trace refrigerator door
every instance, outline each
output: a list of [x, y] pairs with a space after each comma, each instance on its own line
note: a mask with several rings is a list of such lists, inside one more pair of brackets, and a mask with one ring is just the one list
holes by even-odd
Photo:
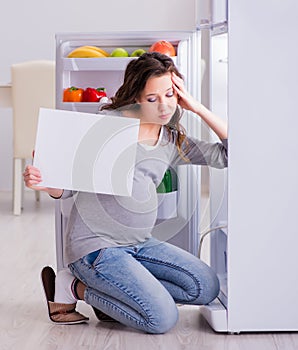
[[[298, 26], [296, 18], [298, 3], [292, 0], [277, 2], [267, 0], [254, 4], [245, 0], [229, 0], [228, 104], [229, 112], [229, 163], [227, 180], [228, 188], [227, 192], [228, 202], [227, 208], [228, 228], [226, 248], [226, 259], [221, 259], [217, 254], [218, 268], [226, 265], [228, 290], [225, 303], [227, 308], [225, 328], [221, 321], [225, 310], [220, 311], [223, 305], [211, 305], [203, 307], [203, 312], [214, 329], [233, 333], [246, 332], [286, 332], [298, 330], [298, 282], [296, 271], [298, 263], [297, 247], [298, 243], [296, 218], [298, 209], [297, 199], [298, 193], [297, 181], [298, 173], [296, 150], [298, 146], [297, 132], [298, 124], [295, 117], [297, 94], [297, 71], [298, 51], [295, 45]], [[224, 252], [219, 247], [223, 242], [223, 235], [218, 235], [217, 251]]]
[[223, 33], [227, 31], [228, 15], [228, 0], [196, 0], [197, 3], [196, 26], [198, 30], [202, 30], [204, 28], [209, 28], [213, 30], [213, 34]]
[[[228, 0], [197, 0], [197, 28], [201, 36], [201, 56], [205, 63], [205, 71], [202, 83], [201, 101], [207, 107], [223, 118], [226, 118], [227, 90], [227, 47], [228, 13]], [[202, 189], [209, 194], [207, 205], [204, 209], [210, 213], [210, 225], [208, 229], [210, 240], [210, 264], [217, 274], [220, 281], [220, 292], [218, 298], [209, 305], [201, 307], [201, 311], [209, 323], [216, 331], [223, 332], [227, 331], [227, 302], [228, 292], [227, 288], [228, 284], [227, 275], [227, 203], [227, 173], [226, 168], [224, 171], [215, 169], [203, 169], [201, 176], [202, 178]], [[209, 128], [204, 127], [201, 133], [202, 139], [213, 142], [217, 141], [212, 135]], [[224, 44], [218, 47], [218, 41]]]

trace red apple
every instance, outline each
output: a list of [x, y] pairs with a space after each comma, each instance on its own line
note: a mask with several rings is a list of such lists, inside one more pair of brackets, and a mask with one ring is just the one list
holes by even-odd
[[152, 44], [150, 48], [149, 47], [149, 52], [157, 52], [170, 56], [174, 56], [176, 55], [176, 51], [173, 45], [169, 42], [165, 40], [161, 40]]

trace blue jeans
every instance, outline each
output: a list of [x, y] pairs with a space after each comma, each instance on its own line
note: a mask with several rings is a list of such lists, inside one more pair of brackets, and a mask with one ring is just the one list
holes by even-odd
[[164, 333], [174, 326], [178, 318], [176, 303], [201, 305], [209, 303], [216, 297], [219, 291], [219, 283], [216, 275], [210, 267], [193, 255], [173, 245], [152, 238], [143, 243], [132, 246], [105, 248], [92, 253], [70, 264], [70, 268], [73, 274], [87, 286], [84, 297], [85, 301], [123, 324], [148, 333]]

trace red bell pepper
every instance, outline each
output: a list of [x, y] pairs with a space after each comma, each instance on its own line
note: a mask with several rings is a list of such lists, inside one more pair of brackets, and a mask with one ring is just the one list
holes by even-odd
[[83, 95], [83, 102], [99, 102], [102, 97], [107, 96], [105, 88], [98, 88], [96, 89], [94, 88], [89, 87], [85, 89]]

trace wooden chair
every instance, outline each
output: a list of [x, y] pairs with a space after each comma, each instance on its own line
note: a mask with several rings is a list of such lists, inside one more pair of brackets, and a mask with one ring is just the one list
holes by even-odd
[[[24, 189], [22, 174], [25, 166], [26, 159], [32, 159], [32, 152], [34, 149], [39, 110], [40, 107], [49, 108], [55, 108], [55, 62], [46, 60], [36, 60], [13, 64], [11, 67], [12, 91], [13, 121], [13, 173], [14, 177], [13, 182], [13, 213], [20, 216], [21, 212]], [[36, 190], [36, 199], [39, 200], [39, 192]]]

